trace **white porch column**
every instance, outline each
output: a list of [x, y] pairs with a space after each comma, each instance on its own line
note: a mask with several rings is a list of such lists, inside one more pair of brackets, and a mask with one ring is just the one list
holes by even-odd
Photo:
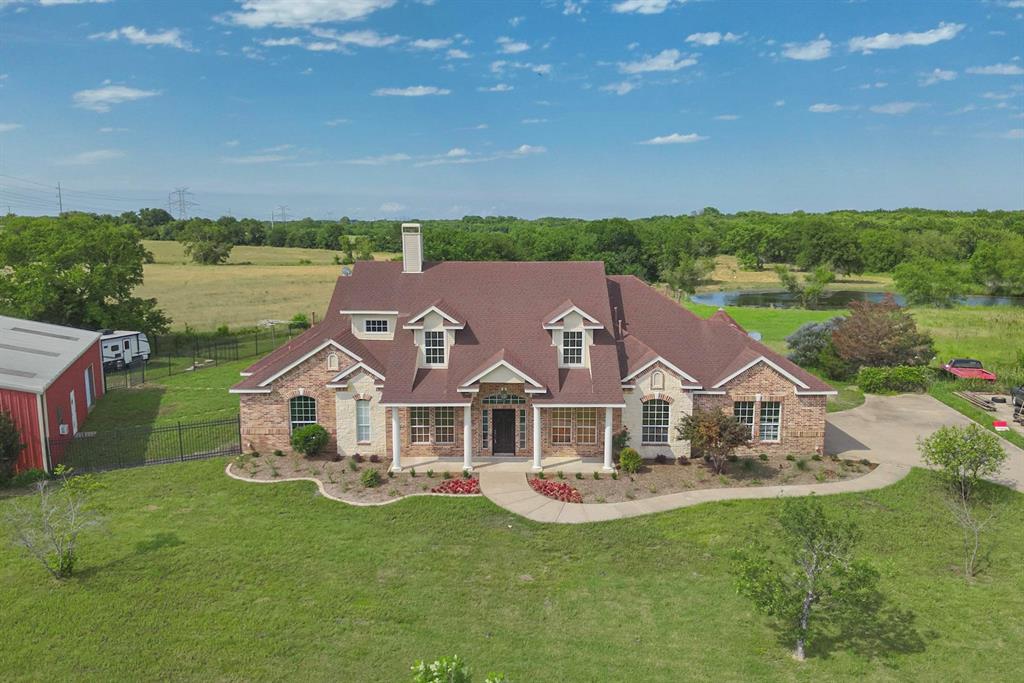
[[542, 469], [541, 461], [542, 457], [541, 436], [541, 410], [539, 406], [535, 405], [533, 407], [533, 470], [538, 471]]
[[464, 443], [463, 464], [463, 469], [468, 470], [472, 470], [472, 414], [471, 407], [465, 406], [463, 409], [463, 439]]
[[401, 472], [401, 458], [399, 412], [398, 407], [392, 407], [391, 411], [392, 421], [392, 465], [391, 470], [397, 472]]
[[613, 431], [613, 408], [606, 406], [605, 415], [604, 438], [604, 460], [603, 471], [610, 472], [614, 470], [612, 449]]

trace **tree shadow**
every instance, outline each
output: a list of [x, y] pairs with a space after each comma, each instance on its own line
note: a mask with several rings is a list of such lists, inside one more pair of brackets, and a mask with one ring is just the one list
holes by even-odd
[[103, 564], [91, 565], [75, 572], [74, 576], [78, 579], [87, 579], [95, 575], [129, 561], [135, 558], [144, 556], [164, 549], [185, 545], [175, 532], [158, 532], [146, 539], [136, 542], [134, 552], [111, 560]]

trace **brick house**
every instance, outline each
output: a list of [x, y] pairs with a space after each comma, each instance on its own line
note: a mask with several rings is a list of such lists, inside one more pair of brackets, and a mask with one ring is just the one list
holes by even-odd
[[339, 277], [324, 321], [248, 368], [232, 391], [240, 396], [243, 442], [258, 450], [288, 449], [291, 430], [314, 421], [327, 429], [337, 453], [390, 456], [393, 468], [400, 469], [403, 457], [418, 456], [462, 458], [464, 468], [491, 457], [531, 457], [536, 468], [546, 456], [602, 457], [606, 468], [612, 468], [612, 435], [626, 427], [631, 445], [645, 457], [690, 455], [689, 443], [676, 438], [675, 425], [696, 407], [723, 409], [751, 427], [750, 452], [816, 453], [824, 447], [826, 397], [836, 393], [821, 380], [751, 338], [723, 310], [703, 321], [633, 276], [606, 276], [602, 262], [423, 262], [420, 225], [403, 224], [403, 262], [360, 262], [352, 275]]

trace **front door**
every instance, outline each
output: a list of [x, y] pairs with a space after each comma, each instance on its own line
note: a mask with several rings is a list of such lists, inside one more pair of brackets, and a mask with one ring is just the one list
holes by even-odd
[[515, 455], [515, 425], [516, 411], [513, 409], [496, 409], [492, 411], [493, 413], [494, 430], [493, 445], [493, 455]]

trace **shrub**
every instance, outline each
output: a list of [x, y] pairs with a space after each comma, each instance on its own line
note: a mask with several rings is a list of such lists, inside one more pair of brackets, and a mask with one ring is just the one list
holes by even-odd
[[380, 459], [379, 455], [375, 454], [371, 454], [370, 458], [369, 456], [369, 461], [372, 463], [379, 463], [381, 459]]
[[600, 480], [600, 474], [599, 472], [595, 470], [593, 473], [593, 479], [596, 480]]
[[294, 430], [291, 439], [291, 445], [297, 451], [308, 457], [312, 457], [318, 454], [327, 444], [329, 440], [329, 433], [321, 426], [317, 424], [309, 424]]
[[689, 415], [684, 416], [676, 427], [676, 434], [679, 439], [690, 441], [693, 448], [708, 460], [716, 473], [723, 473], [726, 460], [732, 453], [733, 449], [746, 443], [750, 438], [750, 428], [739, 423], [734, 417], [719, 410], [706, 410], [697, 408]]
[[630, 439], [630, 434], [627, 427], [623, 427], [623, 429], [613, 435], [612, 443], [613, 447], [613, 453], [618, 454], [625, 448], [628, 447]]
[[357, 463], [361, 463], [365, 460], [364, 459], [362, 455], [358, 453], [354, 453], [351, 459]]
[[619, 461], [620, 467], [626, 472], [632, 474], [639, 472], [643, 465], [643, 461], [637, 450], [630, 448], [625, 448], [620, 452]]
[[0, 411], [0, 481], [13, 474], [13, 468], [24, 445], [21, 441], [20, 435], [9, 413]]
[[433, 478], [434, 476], [434, 472], [432, 469], [428, 469], [427, 472], [428, 479], [429, 478]]
[[925, 365], [934, 357], [934, 345], [931, 337], [918, 331], [914, 318], [905, 310], [899, 307], [890, 295], [883, 302], [851, 302], [850, 307], [851, 315], [840, 324], [833, 334], [832, 341], [839, 358], [857, 367], [868, 366]]
[[832, 335], [835, 330], [844, 319], [843, 317], [836, 317], [820, 322], [809, 322], [802, 325], [794, 332], [785, 339], [789, 352], [788, 358], [799, 365], [816, 367], [820, 366], [822, 353], [832, 345]]
[[656, 455], [655, 460], [658, 464], [665, 464], [667, 461], [667, 456], [664, 454], [660, 453]]
[[924, 391], [928, 387], [930, 376], [929, 368], [921, 366], [896, 366], [894, 367], [862, 367], [857, 375], [857, 384], [864, 391], [868, 393]]
[[9, 485], [18, 488], [29, 487], [48, 478], [47, 473], [41, 469], [34, 468], [22, 471], [10, 478]]
[[677, 464], [685, 466], [690, 464], [690, 459], [684, 455], [680, 455], [676, 460]]
[[279, 449], [275, 449], [272, 454], [277, 457], [283, 457], [286, 455], [283, 451]]
[[469, 470], [467, 469], [463, 469], [462, 474], [463, 479], [469, 479], [471, 478], [471, 474]]
[[348, 466], [351, 471], [356, 471], [359, 469], [357, 463], [354, 459], [350, 459], [348, 462]]
[[414, 478], [417, 476], [414, 468], [411, 468], [409, 471], [410, 476], [413, 478]]
[[760, 459], [762, 462], [766, 462], [770, 459], [769, 458], [768, 454], [764, 453], [762, 453], [758, 455], [759, 461]]
[[974, 424], [965, 427], [945, 426], [940, 428], [927, 438], [919, 441], [918, 446], [925, 463], [938, 468], [943, 477], [965, 502], [969, 499], [973, 489], [981, 479], [997, 475], [1008, 455], [1002, 447], [999, 437]]
[[452, 478], [452, 474], [448, 471], [444, 471], [442, 477], [443, 475], [443, 479], [448, 480]]
[[822, 456], [818, 454], [815, 454], [811, 456], [811, 460], [818, 462], [822, 461]]
[[808, 460], [805, 458], [801, 458], [795, 461], [795, 465], [798, 470], [805, 471], [808, 469]]
[[362, 474], [360, 478], [361, 484], [366, 488], [375, 488], [381, 485], [382, 481], [382, 478], [378, 470], [374, 469], [366, 469]]
[[787, 454], [785, 457], [786, 460], [791, 462], [796, 460], [796, 459], [795, 455], [791, 454]]
[[564, 480], [565, 476], [563, 471], [559, 470], [558, 472], [557, 470], [557, 475], [558, 479], [563, 480]]
[[582, 480], [583, 478], [583, 476], [581, 472], [576, 472], [575, 474], [575, 478], [578, 480]]
[[755, 461], [750, 458], [744, 458], [741, 464], [741, 468], [748, 473], [754, 469]]
[[254, 450], [252, 450], [248, 455], [252, 458], [257, 458], [261, 457], [261, 455], [258, 451]]
[[618, 480], [618, 472], [616, 471], [612, 471], [611, 474], [611, 478], [614, 480]]
[[536, 472], [536, 477], [539, 479], [544, 480], [546, 477], [545, 472], [543, 470]]

